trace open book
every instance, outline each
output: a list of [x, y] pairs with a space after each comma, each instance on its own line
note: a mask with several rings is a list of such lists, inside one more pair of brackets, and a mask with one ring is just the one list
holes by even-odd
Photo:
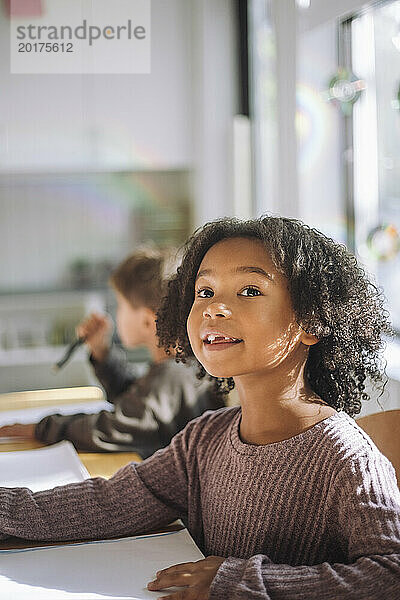
[[[177, 563], [200, 560], [203, 556], [186, 530], [138, 536], [113, 540], [104, 540], [46, 547], [0, 550], [0, 587], [2, 600], [143, 600], [160, 597], [172, 592], [149, 592], [146, 588], [148, 582], [154, 579], [156, 571]], [[73, 447], [68, 441], [47, 448], [27, 451], [0, 453], [1, 486], [25, 486], [37, 490], [85, 479], [88, 475]]]

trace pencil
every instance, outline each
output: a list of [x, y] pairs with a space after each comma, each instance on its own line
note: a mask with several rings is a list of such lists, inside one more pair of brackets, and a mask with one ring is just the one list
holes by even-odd
[[67, 348], [64, 355], [63, 356], [60, 360], [53, 365], [53, 370], [57, 371], [61, 369], [69, 360], [75, 351], [84, 343], [86, 338], [84, 337], [79, 337], [76, 341], [72, 342]]

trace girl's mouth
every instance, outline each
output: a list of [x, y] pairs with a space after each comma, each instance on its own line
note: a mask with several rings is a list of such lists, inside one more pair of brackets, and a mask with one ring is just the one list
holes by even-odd
[[242, 342], [244, 340], [220, 334], [213, 334], [209, 333], [211, 334], [207, 334], [203, 340], [204, 347], [208, 350], [214, 351], [215, 350], [221, 350], [229, 348]]

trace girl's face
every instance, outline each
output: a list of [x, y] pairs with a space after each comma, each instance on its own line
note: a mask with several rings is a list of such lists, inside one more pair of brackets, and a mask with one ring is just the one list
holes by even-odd
[[194, 301], [187, 322], [187, 329], [190, 343], [196, 357], [209, 374], [218, 377], [232, 377], [274, 369], [295, 352], [299, 352], [299, 360], [305, 360], [307, 346], [317, 341], [314, 337], [304, 332], [296, 322], [289, 292], [287, 279], [277, 271], [264, 245], [258, 239], [244, 238], [232, 238], [220, 241], [210, 248], [204, 257], [197, 274]]

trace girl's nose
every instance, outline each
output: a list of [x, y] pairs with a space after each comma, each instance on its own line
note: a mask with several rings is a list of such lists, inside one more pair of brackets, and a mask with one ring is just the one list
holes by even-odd
[[204, 310], [203, 313], [203, 318], [218, 318], [216, 317], [230, 318], [231, 314], [231, 311], [225, 304], [221, 303], [214, 302], [209, 304]]

